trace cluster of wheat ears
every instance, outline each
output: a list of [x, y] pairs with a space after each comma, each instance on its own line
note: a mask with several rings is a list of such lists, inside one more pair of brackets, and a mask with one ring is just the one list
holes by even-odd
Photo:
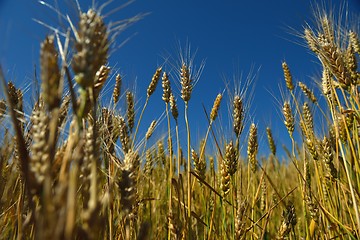
[[[184, 111], [178, 111], [176, 100], [170, 84], [169, 74], [162, 65], [157, 68], [149, 84], [145, 103], [139, 107], [131, 90], [122, 91], [122, 77], [117, 73], [110, 106], [102, 104], [102, 89], [112, 72], [108, 59], [112, 31], [98, 11], [90, 9], [86, 12], [80, 12], [78, 24], [70, 22], [70, 29], [62, 39], [56, 31], [41, 43], [40, 60], [41, 91], [30, 113], [24, 113], [23, 91], [5, 78], [2, 69], [0, 75], [5, 97], [0, 103], [0, 118], [2, 131], [0, 151], [0, 239], [282, 239], [360, 239], [360, 160], [359, 68], [357, 62], [360, 52], [359, 38], [356, 31], [335, 23], [335, 18], [325, 12], [318, 15], [316, 27], [306, 26], [302, 35], [309, 48], [319, 59], [322, 75], [318, 80], [320, 91], [316, 94], [302, 82], [295, 83], [286, 61], [282, 65], [288, 96], [283, 102], [283, 121], [288, 131], [292, 147], [287, 152], [287, 161], [278, 161], [276, 145], [270, 128], [266, 128], [270, 153], [259, 160], [257, 124], [250, 123], [248, 136], [243, 138], [247, 114], [245, 94], [230, 93], [232, 134], [219, 136], [212, 129], [222, 103], [223, 93], [217, 95], [208, 117], [208, 127], [205, 137], [197, 144], [192, 143], [188, 111], [196, 74], [191, 61], [182, 61], [177, 71], [181, 88], [179, 101], [184, 101]], [[160, 80], [167, 130], [165, 137], [155, 140], [156, 144], [147, 144], [158, 124], [154, 119], [144, 136], [139, 136], [142, 117]], [[180, 142], [178, 124], [184, 120], [186, 137]], [[247, 149], [247, 156], [240, 156], [242, 145]], [[209, 152], [208, 139], [212, 139], [214, 148]], [[314, 121], [314, 114], [320, 115], [323, 121]], [[293, 137], [294, 131], [299, 133], [299, 138]], [[315, 133], [315, 129], [321, 129], [321, 133]], [[325, 104], [318, 104], [321, 98]], [[197, 150], [190, 146], [200, 146]]]

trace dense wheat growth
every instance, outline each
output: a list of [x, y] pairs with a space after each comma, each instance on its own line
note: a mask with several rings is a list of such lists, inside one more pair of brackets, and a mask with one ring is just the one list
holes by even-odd
[[[267, 127], [264, 133], [259, 132], [259, 123], [248, 115], [246, 94], [228, 91], [229, 97], [224, 92], [212, 97], [213, 106], [204, 106], [204, 114], [208, 120], [206, 135], [198, 137], [192, 136], [192, 123], [188, 117], [188, 106], [192, 104], [192, 93], [200, 76], [192, 61], [182, 57], [178, 66], [164, 64], [155, 68], [142, 103], [132, 89], [123, 89], [123, 79], [108, 60], [110, 49], [119, 26], [106, 24], [100, 11], [92, 8], [79, 13], [78, 22], [69, 21], [69, 31], [64, 36], [56, 32], [44, 38], [39, 55], [41, 90], [29, 112], [24, 108], [24, 99], [22, 90], [6, 79], [0, 68], [0, 76], [4, 91], [0, 104], [1, 143], [0, 148], [0, 239], [317, 239], [360, 239], [360, 110], [359, 33], [349, 25], [340, 25], [331, 14], [324, 12], [316, 16], [317, 26], [306, 25], [301, 35], [303, 41], [316, 56], [322, 73], [317, 81], [318, 89], [311, 89], [302, 82], [296, 82], [289, 65], [285, 61], [278, 66], [283, 69], [286, 96], [281, 103], [279, 123], [284, 124], [288, 132], [288, 139], [274, 139], [271, 128]], [[164, 115], [146, 125], [142, 120], [151, 106], [155, 91], [162, 91], [163, 108]], [[223, 119], [217, 116], [229, 105], [230, 133], [219, 131], [215, 123]], [[291, 146], [284, 160], [279, 160], [277, 148], [288, 141]], [[102, 101], [111, 76], [114, 78], [110, 103]], [[268, 145], [262, 146], [258, 136], [267, 136]], [[186, 126], [181, 130], [187, 136], [179, 137], [179, 126]], [[172, 85], [180, 86], [178, 92], [173, 91]], [[141, 128], [149, 129], [143, 134]], [[165, 132], [155, 133], [164, 128]]]

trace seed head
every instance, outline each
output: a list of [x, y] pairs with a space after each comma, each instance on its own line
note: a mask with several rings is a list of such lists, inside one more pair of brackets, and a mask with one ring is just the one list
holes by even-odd
[[291, 138], [294, 131], [295, 126], [294, 119], [291, 109], [290, 105], [291, 104], [287, 101], [284, 102], [283, 110], [284, 118], [285, 118], [284, 123], [288, 131]]
[[165, 103], [169, 103], [170, 99], [171, 91], [170, 82], [168, 76], [166, 72], [163, 73], [162, 81], [163, 93], [162, 98]]
[[0, 119], [3, 117], [6, 111], [7, 106], [6, 105], [6, 101], [3, 99], [1, 99], [0, 102]]
[[113, 95], [113, 100], [115, 104], [118, 102], [121, 90], [122, 80], [121, 75], [119, 74], [117, 74], [116, 79], [115, 88], [114, 86]]
[[260, 209], [261, 211], [265, 211], [266, 207], [266, 203], [267, 191], [267, 185], [265, 179], [263, 179], [261, 186], [261, 192], [260, 205]]
[[58, 121], [58, 126], [62, 126], [65, 121], [66, 117], [68, 113], [71, 99], [70, 95], [66, 95], [63, 100], [60, 106], [59, 116]]
[[318, 51], [318, 46], [317, 41], [312, 31], [308, 28], [307, 27], [304, 31], [304, 37], [310, 49], [311, 50], [315, 53], [319, 52]]
[[359, 39], [356, 33], [356, 32], [350, 30], [349, 35], [350, 42], [353, 48], [356, 53], [360, 54], [360, 44]]
[[213, 107], [211, 111], [210, 118], [211, 121], [215, 121], [216, 118], [218, 114], [218, 112], [220, 105], [222, 97], [222, 94], [219, 93], [216, 98], [214, 102]]
[[303, 105], [303, 117], [305, 125], [305, 129], [304, 129], [307, 136], [312, 136], [313, 134], [314, 128], [313, 121], [313, 117], [309, 106], [307, 102], [306, 101]]
[[41, 87], [42, 85], [42, 90], [44, 101], [47, 105], [47, 106], [50, 111], [55, 108], [59, 107], [60, 103], [61, 94], [60, 83], [60, 78], [61, 76], [58, 64], [58, 53], [55, 47], [54, 42], [54, 36], [49, 36], [41, 43], [40, 58], [41, 78], [42, 82]]
[[148, 149], [146, 152], [146, 156], [145, 157], [146, 161], [145, 164], [144, 171], [147, 176], [150, 176], [153, 169], [153, 153], [152, 149]]
[[149, 97], [153, 94], [156, 89], [156, 87], [160, 78], [160, 76], [162, 69], [160, 66], [159, 68], [157, 68], [155, 73], [154, 74], [150, 83], [147, 90], [147, 96]]
[[284, 239], [290, 232], [295, 226], [297, 222], [295, 208], [293, 203], [289, 203], [286, 208], [287, 209], [283, 211], [282, 215], [283, 221], [280, 227], [278, 234], [278, 238], [280, 239]]
[[190, 77], [190, 74], [188, 66], [184, 63], [183, 62], [180, 72], [181, 88], [182, 86], [181, 93], [181, 98], [186, 102], [188, 102], [190, 100], [192, 89], [192, 81]]
[[333, 43], [335, 38], [334, 37], [334, 30], [331, 22], [328, 17], [329, 16], [324, 15], [320, 20], [321, 26], [323, 31], [322, 31], [325, 36], [329, 41]]
[[335, 76], [339, 84], [342, 88], [346, 89], [350, 86], [351, 80], [350, 75], [347, 68], [345, 64], [343, 53], [341, 49], [332, 41], [324, 34], [319, 34], [319, 43], [320, 49], [318, 57], [319, 57], [324, 67], [328, 68], [331, 73]]
[[329, 96], [331, 93], [331, 78], [330, 73], [325, 67], [322, 73], [322, 86], [323, 94], [329, 97]]
[[137, 194], [137, 180], [140, 164], [140, 159], [138, 153], [131, 150], [125, 154], [124, 162], [121, 168], [121, 177], [118, 183], [120, 189], [121, 197], [121, 201], [122, 211], [127, 214], [131, 212], [135, 206]]
[[238, 164], [237, 157], [237, 152], [235, 147], [234, 146], [232, 141], [231, 141], [226, 145], [225, 150], [225, 157], [224, 162], [228, 172], [230, 176], [232, 176], [236, 173], [237, 169], [237, 162]]
[[194, 149], [191, 150], [191, 155], [194, 162], [195, 172], [202, 180], [205, 180], [206, 166], [206, 161], [205, 163], [204, 158], [200, 159], [198, 155]]
[[150, 125], [147, 131], [145, 137], [147, 141], [152, 135], [156, 126], [156, 122], [157, 124], [156, 120], [153, 120]]
[[158, 144], [158, 150], [157, 155], [158, 159], [163, 165], [164, 167], [166, 163], [166, 157], [164, 145], [163, 141], [159, 141]]
[[272, 134], [271, 130], [268, 126], [266, 129], [266, 130], [269, 146], [271, 151], [274, 156], [276, 155], [276, 147]]
[[134, 100], [134, 96], [132, 92], [128, 91], [126, 94], [127, 110], [127, 121], [130, 132], [132, 132], [134, 126], [135, 118], [135, 113]]
[[[84, 139], [85, 137], [84, 151], [82, 159], [82, 163], [80, 167], [81, 175], [81, 182], [83, 186], [82, 191], [84, 207], [85, 209], [89, 210], [97, 204], [97, 200], [96, 195], [92, 195], [90, 189], [95, 188], [93, 178], [97, 179], [98, 175], [96, 173], [98, 157], [99, 139], [95, 139], [96, 131], [96, 126], [93, 121], [89, 121], [89, 123], [86, 127], [86, 129], [84, 125]], [[95, 173], [94, 171], [95, 168]]]
[[171, 92], [170, 99], [170, 105], [172, 114], [174, 119], [177, 121], [178, 115], [178, 111], [176, 101], [174, 96]]
[[308, 150], [310, 153], [312, 157], [315, 161], [319, 160], [319, 156], [316, 144], [316, 139], [313, 137], [307, 137], [305, 141], [305, 142], [307, 146]]
[[238, 199], [238, 206], [236, 211], [235, 222], [235, 231], [236, 239], [243, 239], [245, 234], [246, 234], [246, 212], [248, 208], [248, 204], [249, 205], [247, 201], [240, 202], [240, 196]]
[[230, 183], [231, 177], [228, 171], [228, 169], [225, 164], [225, 162], [224, 161], [221, 165], [221, 189], [223, 193], [224, 196], [228, 194], [230, 190]]
[[110, 72], [110, 67], [108, 67], [104, 65], [103, 64], [97, 72], [96, 72], [94, 84], [94, 89], [95, 99], [97, 99], [101, 91], [101, 90], [105, 83], [107, 79]]
[[[21, 89], [16, 88], [14, 84], [10, 81], [8, 83], [8, 91], [10, 98], [11, 99], [9, 99], [12, 104], [13, 107], [14, 105], [14, 110], [16, 110], [16, 118], [19, 119], [24, 120], [23, 107], [23, 93]], [[21, 124], [21, 127], [23, 131], [24, 125], [24, 124]]]
[[299, 86], [305, 95], [314, 103], [318, 102], [317, 101], [317, 99], [314, 94], [313, 91], [310, 90], [304, 83], [300, 82], [299, 81]]
[[323, 162], [324, 162], [327, 173], [326, 177], [327, 177], [332, 180], [337, 178], [337, 171], [334, 165], [333, 158], [333, 152], [331, 146], [330, 140], [326, 137], [324, 137], [322, 142], [323, 156]]
[[87, 13], [81, 13], [79, 25], [77, 32], [77, 36], [75, 44], [76, 51], [74, 55], [72, 65], [75, 75], [75, 80], [82, 88], [86, 88], [93, 85], [96, 72], [100, 69], [101, 66], [106, 64], [108, 57], [109, 44], [108, 37], [108, 33], [107, 28], [103, 21], [103, 18], [96, 13], [93, 9], [89, 9]]
[[32, 129], [33, 141], [31, 147], [31, 154], [32, 152], [31, 160], [29, 164], [30, 171], [34, 174], [37, 184], [42, 185], [45, 179], [45, 177], [49, 170], [50, 166], [48, 138], [48, 127], [49, 119], [44, 110], [44, 107], [40, 105], [40, 106], [34, 109], [31, 118], [33, 124]]
[[21, 90], [21, 89], [16, 88], [16, 87], [11, 81], [9, 82], [8, 83], [8, 92], [10, 97], [10, 101], [11, 101], [15, 109], [16, 110], [22, 112], [23, 110], [23, 94]]
[[286, 62], [283, 62], [282, 65], [283, 70], [284, 74], [285, 82], [286, 82], [286, 86], [291, 92], [294, 88], [294, 86], [292, 80], [292, 76], [290, 72], [289, 68]]
[[244, 114], [243, 103], [239, 95], [235, 95], [233, 102], [233, 128], [235, 133], [237, 137], [239, 137], [243, 130], [243, 124]]
[[129, 151], [130, 143], [130, 139], [128, 127], [123, 117], [121, 116], [117, 118], [119, 131], [119, 138], [122, 145], [122, 148], [125, 153], [126, 153]]
[[255, 124], [253, 123], [250, 128], [250, 130], [248, 142], [248, 147], [247, 151], [248, 157], [252, 171], [255, 172], [257, 168], [257, 162], [256, 157], [258, 150], [257, 130], [257, 128]]

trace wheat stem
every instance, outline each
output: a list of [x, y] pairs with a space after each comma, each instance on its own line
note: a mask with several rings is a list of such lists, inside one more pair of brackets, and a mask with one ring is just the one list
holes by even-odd
[[188, 205], [187, 203], [188, 212], [187, 216], [188, 224], [188, 237], [191, 237], [191, 148], [190, 130], [188, 118], [188, 103], [189, 102], [185, 101], [185, 111], [184, 115], [185, 119], [187, 134], [187, 197]]
[[[169, 153], [169, 173], [168, 180], [169, 196], [168, 209], [170, 214], [172, 211], [172, 186], [173, 168], [173, 161], [172, 150], [170, 150]], [[171, 133], [170, 122], [169, 107], [167, 102], [165, 102], [166, 114], [167, 117], [168, 133], [169, 149], [172, 149]], [[168, 234], [168, 239], [170, 240], [171, 238], [171, 232], [169, 229]], [[171, 220], [169, 217], [169, 225], [171, 224]]]
[[145, 110], [147, 106], [149, 98], [150, 97], [147, 97], [144, 105], [141, 112], [138, 120], [137, 123], [135, 130], [134, 137], [133, 135], [132, 147], [133, 149], [136, 139], [136, 138], [140, 124], [142, 118]]

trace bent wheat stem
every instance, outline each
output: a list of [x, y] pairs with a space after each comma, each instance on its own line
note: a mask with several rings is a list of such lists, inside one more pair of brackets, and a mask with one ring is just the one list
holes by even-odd
[[144, 105], [141, 112], [138, 120], [137, 123], [135, 130], [134, 137], [133, 135], [132, 148], [133, 148], [135, 143], [137, 134], [140, 124], [142, 118], [145, 110], [147, 106], [149, 98], [150, 97], [147, 97]]

